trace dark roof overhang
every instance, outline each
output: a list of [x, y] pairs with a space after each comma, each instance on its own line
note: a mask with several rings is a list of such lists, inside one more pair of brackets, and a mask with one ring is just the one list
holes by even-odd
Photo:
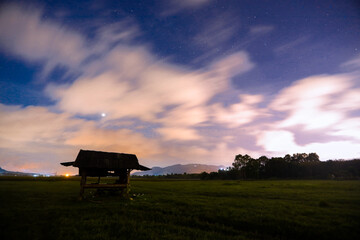
[[118, 153], [112, 152], [105, 152], [89, 150], [80, 150], [75, 161], [73, 162], [64, 162], [60, 164], [66, 166], [72, 166], [82, 168], [90, 168], [111, 170], [122, 169], [132, 169], [146, 171], [151, 169], [139, 164], [137, 157], [133, 154]]

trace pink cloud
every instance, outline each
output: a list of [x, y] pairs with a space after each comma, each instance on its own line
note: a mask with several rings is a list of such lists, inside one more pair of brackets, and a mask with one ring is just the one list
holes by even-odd
[[[54, 113], [43, 107], [31, 107], [22, 108], [18, 106], [7, 106], [0, 104], [0, 145], [4, 156], [10, 154], [8, 158], [14, 159], [13, 164], [4, 158], [0, 159], [0, 166], [5, 166], [14, 167], [22, 165], [31, 166], [35, 166], [28, 170], [54, 171], [50, 169], [60, 169], [59, 161], [66, 161], [73, 160], [75, 154], [80, 148], [91, 149], [102, 149], [106, 151], [125, 152], [138, 154], [141, 157], [149, 157], [159, 152], [159, 148], [158, 143], [154, 140], [146, 138], [141, 134], [125, 129], [118, 129], [110, 130], [102, 128], [94, 122], [85, 120], [77, 119], [66, 113]], [[41, 167], [35, 168], [41, 161], [38, 160], [45, 160]]]
[[256, 64], [252, 63], [247, 53], [243, 51], [239, 51], [230, 55], [224, 57], [224, 58], [220, 59], [212, 64], [211, 66], [212, 70], [213, 73], [220, 76], [230, 78], [237, 75], [248, 71], [252, 69], [255, 65]]
[[90, 41], [79, 32], [49, 19], [44, 20], [42, 10], [30, 5], [6, 4], [0, 10], [0, 30], [3, 34], [0, 35], [0, 47], [5, 51], [15, 55], [30, 62], [40, 62], [44, 64], [41, 77], [45, 78], [58, 66], [65, 67], [69, 70], [78, 74], [81, 67], [85, 60], [94, 55], [99, 55], [108, 50], [109, 45], [121, 41], [127, 41], [137, 36], [139, 32], [136, 26], [128, 19], [107, 26], [106, 28], [100, 26], [97, 32], [97, 42]]
[[164, 127], [162, 128], [158, 128], [156, 131], [161, 134], [164, 138], [166, 140], [178, 140], [183, 141], [194, 140], [198, 140], [201, 138], [194, 129], [178, 127]]
[[[295, 82], [290, 86], [282, 90], [274, 99], [269, 106], [276, 111], [272, 114], [281, 113], [287, 114], [278, 121], [265, 125], [260, 126], [258, 130], [254, 132], [257, 137], [257, 144], [271, 153], [283, 154], [297, 152], [317, 152], [323, 160], [339, 158], [352, 158], [359, 157], [360, 143], [356, 133], [359, 133], [359, 124], [357, 124], [358, 117], [354, 117], [352, 113], [360, 109], [359, 94], [359, 80], [355, 73], [347, 74], [312, 76]], [[296, 136], [298, 131], [302, 131], [302, 135], [311, 135], [313, 139], [308, 139], [305, 144], [299, 145]], [[324, 136], [313, 136], [321, 131], [323, 135], [328, 137], [326, 142], [323, 138], [320, 142], [316, 142]]]
[[241, 102], [230, 105], [229, 107], [225, 108], [219, 104], [214, 104], [212, 114], [214, 121], [221, 124], [225, 124], [227, 127], [234, 128], [238, 127], [242, 125], [246, 124], [263, 117], [266, 116], [266, 111], [258, 107], [257, 108], [257, 104], [263, 101], [263, 97], [260, 95], [240, 95]]
[[[106, 120], [120, 119], [126, 117], [137, 118], [141, 120], [156, 123], [160, 123], [164, 126], [159, 132], [165, 137], [175, 138], [174, 131], [169, 129], [184, 128], [189, 127], [188, 133], [196, 132], [191, 127], [210, 120], [209, 110], [207, 104], [215, 95], [228, 89], [230, 77], [249, 70], [253, 65], [248, 58], [246, 53], [240, 52], [219, 60], [212, 64], [206, 69], [194, 71], [155, 59], [150, 52], [142, 48], [132, 47], [134, 51], [123, 47], [114, 49], [97, 64], [104, 66], [101, 74], [81, 77], [69, 85], [48, 85], [47, 94], [57, 101], [57, 106], [61, 111], [84, 115], [98, 115], [103, 112], [107, 114]], [[194, 139], [196, 134], [187, 134], [188, 138]], [[185, 137], [179, 135], [179, 140]], [[124, 58], [128, 53], [130, 57]], [[169, 106], [173, 110], [168, 110]]]
[[350, 141], [331, 141], [320, 143], [315, 142], [311, 143], [301, 146], [296, 143], [295, 140], [294, 134], [291, 132], [283, 130], [276, 131], [264, 131], [262, 135], [259, 136], [258, 140], [258, 144], [264, 147], [266, 151], [267, 151], [274, 155], [282, 156], [286, 154], [308, 152], [315, 152], [319, 155], [321, 160], [336, 159], [349, 159], [358, 157], [360, 154], [360, 142]]
[[86, 48], [87, 43], [82, 35], [56, 23], [49, 20], [43, 21], [41, 11], [32, 7], [26, 7], [13, 4], [8, 4], [1, 8], [0, 13], [0, 30], [3, 34], [0, 35], [0, 45], [4, 51], [10, 52], [30, 62], [37, 61], [45, 62], [44, 70], [47, 75], [57, 65], [69, 67], [78, 67], [84, 59], [89, 56], [88, 50]]
[[62, 142], [71, 135], [73, 130], [79, 127], [83, 124], [83, 121], [78, 119], [72, 119], [68, 113], [59, 114], [50, 112], [47, 108], [30, 106], [22, 109], [20, 106], [7, 106], [0, 103], [0, 130], [2, 142], [2, 147], [6, 146], [8, 147], [17, 148], [17, 144], [29, 142], [53, 144], [57, 144]]
[[[352, 106], [359, 101], [357, 96], [355, 99], [348, 99], [346, 95], [353, 85], [354, 76], [342, 74], [344, 75], [324, 75], [314, 76], [297, 81], [289, 87], [282, 90], [271, 103], [270, 106], [274, 110], [288, 113], [288, 117], [280, 123], [280, 126], [287, 127], [298, 125], [302, 125], [309, 130], [313, 129], [326, 128], [338, 123], [346, 117], [347, 108]], [[338, 107], [342, 105], [342, 109]]]

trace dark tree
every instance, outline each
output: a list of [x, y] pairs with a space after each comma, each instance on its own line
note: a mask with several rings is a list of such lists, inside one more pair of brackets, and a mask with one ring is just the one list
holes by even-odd
[[246, 155], [248, 154], [244, 155], [239, 154], [235, 156], [235, 159], [232, 165], [233, 165], [233, 166], [236, 170], [240, 170], [243, 166], [244, 168], [252, 158], [248, 155]]
[[318, 154], [314, 153], [310, 153], [306, 159], [307, 162], [318, 162], [320, 161], [319, 158]]

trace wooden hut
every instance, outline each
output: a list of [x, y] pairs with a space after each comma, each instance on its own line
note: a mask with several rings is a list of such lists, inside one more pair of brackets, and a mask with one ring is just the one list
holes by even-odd
[[[80, 189], [80, 199], [84, 198], [83, 197], [85, 187], [86, 188], [109, 189], [118, 189], [122, 191], [128, 192], [130, 179], [130, 172], [133, 170], [140, 170], [145, 171], [150, 169], [146, 167], [139, 164], [137, 157], [133, 154], [116, 153], [112, 152], [106, 152], [87, 150], [80, 150], [75, 161], [71, 162], [64, 162], [60, 165], [67, 166], [73, 166], [79, 168], [79, 175], [81, 176]], [[100, 178], [105, 176], [118, 176], [118, 180], [114, 183], [110, 184], [100, 184]], [[98, 183], [87, 184], [85, 179], [89, 176], [98, 177]]]

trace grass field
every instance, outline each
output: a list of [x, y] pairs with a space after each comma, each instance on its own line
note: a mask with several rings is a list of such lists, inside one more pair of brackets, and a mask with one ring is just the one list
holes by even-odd
[[0, 178], [0, 235], [2, 239], [360, 239], [360, 181], [219, 181], [188, 181], [132, 179], [131, 193], [133, 200], [125, 200], [110, 194], [96, 196], [88, 189], [85, 200], [78, 202], [79, 184], [78, 179], [49, 178], [34, 180], [30, 178], [22, 178], [17, 181], [12, 178]]

